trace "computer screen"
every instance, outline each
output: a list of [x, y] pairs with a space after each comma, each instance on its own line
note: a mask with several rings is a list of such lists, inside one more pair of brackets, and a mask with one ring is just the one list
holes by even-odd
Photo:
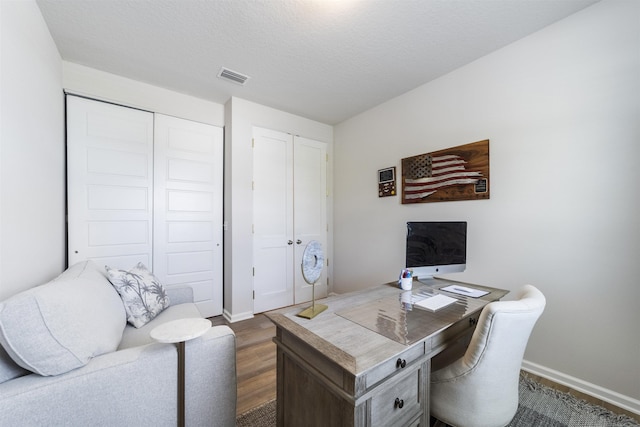
[[442, 274], [465, 271], [466, 264], [467, 222], [423, 222], [417, 221], [415, 222], [407, 222], [406, 253], [406, 268], [411, 269], [414, 277], [423, 278], [432, 277], [436, 274]]

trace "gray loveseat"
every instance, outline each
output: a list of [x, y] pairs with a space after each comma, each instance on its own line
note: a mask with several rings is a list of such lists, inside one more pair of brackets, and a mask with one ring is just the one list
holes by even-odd
[[[155, 343], [149, 336], [149, 332], [158, 325], [175, 319], [201, 316], [193, 301], [191, 289], [166, 289], [171, 305], [139, 330], [126, 323], [126, 315], [122, 301], [106, 277], [103, 269], [88, 261], [74, 265], [50, 282], [18, 294], [0, 303], [0, 426], [48, 426], [52, 425], [103, 426], [175, 426], [177, 422], [177, 352], [176, 345]], [[186, 343], [186, 426], [235, 426], [236, 382], [235, 336], [228, 326], [215, 326], [202, 336]]]

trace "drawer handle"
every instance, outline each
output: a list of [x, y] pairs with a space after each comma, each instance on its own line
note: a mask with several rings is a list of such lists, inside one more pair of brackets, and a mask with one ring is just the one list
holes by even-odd
[[404, 401], [402, 399], [396, 398], [394, 404], [394, 408], [403, 408], [404, 404]]
[[396, 367], [398, 368], [402, 368], [406, 367], [406, 360], [404, 359], [398, 358], [396, 363]]

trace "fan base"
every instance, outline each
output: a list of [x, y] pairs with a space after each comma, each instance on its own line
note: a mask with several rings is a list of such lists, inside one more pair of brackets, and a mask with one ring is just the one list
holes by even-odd
[[308, 308], [297, 314], [297, 316], [309, 319], [313, 318], [328, 308], [328, 306], [320, 304], [314, 304], [314, 305]]

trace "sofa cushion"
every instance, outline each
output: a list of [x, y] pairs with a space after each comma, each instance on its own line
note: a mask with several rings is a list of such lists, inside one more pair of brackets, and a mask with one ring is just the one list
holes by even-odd
[[0, 303], [0, 343], [15, 362], [24, 368], [41, 375], [57, 375], [85, 365], [94, 356], [117, 350], [126, 322], [125, 312], [120, 298], [99, 268], [90, 261], [83, 261], [74, 265], [50, 282], [20, 293]]
[[129, 271], [112, 269], [108, 266], [105, 266], [109, 280], [121, 297], [127, 314], [127, 321], [137, 328], [140, 328], [157, 316], [162, 311], [169, 306], [169, 299], [164, 288], [157, 278], [141, 263], [139, 263]]
[[29, 372], [15, 363], [6, 352], [2, 346], [0, 346], [0, 383], [28, 374]]

